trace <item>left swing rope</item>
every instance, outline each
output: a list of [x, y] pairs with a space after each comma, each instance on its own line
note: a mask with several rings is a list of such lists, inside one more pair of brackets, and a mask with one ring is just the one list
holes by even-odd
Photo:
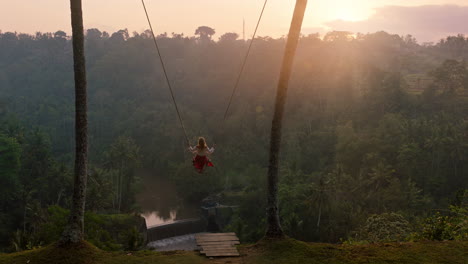
[[181, 116], [178, 106], [176, 102], [172, 87], [168, 77], [165, 65], [163, 60], [161, 54], [158, 43], [157, 42], [150, 19], [148, 14], [144, 0], [141, 0], [146, 16], [152, 35], [154, 42], [158, 55], [163, 71], [165, 78], [166, 81], [169, 88], [172, 99], [177, 113], [178, 119], [183, 130], [187, 145], [191, 145], [184, 125]]

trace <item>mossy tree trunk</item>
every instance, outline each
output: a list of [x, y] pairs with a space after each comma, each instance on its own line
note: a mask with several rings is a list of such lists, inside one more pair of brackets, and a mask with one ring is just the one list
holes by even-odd
[[280, 238], [284, 236], [280, 223], [278, 208], [277, 194], [278, 188], [278, 177], [279, 155], [281, 139], [282, 121], [288, 86], [295, 54], [299, 39], [303, 19], [308, 0], [297, 0], [286, 45], [277, 91], [274, 114], [272, 122], [270, 145], [270, 149], [268, 173], [268, 190], [267, 213], [267, 228], [266, 237], [271, 238]]
[[87, 154], [88, 150], [87, 133], [88, 122], [87, 121], [87, 87], [84, 50], [84, 34], [82, 12], [82, 0], [71, 0], [71, 18], [73, 38], [74, 80], [75, 78], [75, 142], [76, 146], [75, 153], [74, 186], [72, 205], [68, 224], [63, 234], [60, 242], [63, 244], [70, 243], [77, 243], [83, 240], [84, 228], [84, 220], [85, 200], [87, 177]]

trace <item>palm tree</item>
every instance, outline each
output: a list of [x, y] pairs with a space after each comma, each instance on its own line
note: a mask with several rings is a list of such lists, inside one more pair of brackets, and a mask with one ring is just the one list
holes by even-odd
[[287, 41], [276, 95], [275, 110], [272, 122], [270, 146], [270, 152], [268, 172], [268, 189], [267, 212], [267, 228], [266, 237], [271, 238], [280, 238], [284, 236], [280, 223], [277, 202], [279, 153], [281, 138], [282, 120], [288, 85], [295, 53], [299, 39], [303, 19], [308, 0], [297, 0], [291, 25]]
[[74, 186], [72, 206], [68, 224], [63, 234], [60, 242], [63, 244], [70, 243], [77, 243], [83, 240], [84, 219], [85, 199], [87, 176], [87, 154], [88, 150], [87, 139], [87, 129], [88, 125], [87, 118], [87, 87], [85, 66], [84, 45], [84, 34], [82, 14], [82, 0], [70, 0], [71, 6], [71, 15], [73, 39], [74, 78], [75, 80], [75, 142], [76, 146], [75, 153]]

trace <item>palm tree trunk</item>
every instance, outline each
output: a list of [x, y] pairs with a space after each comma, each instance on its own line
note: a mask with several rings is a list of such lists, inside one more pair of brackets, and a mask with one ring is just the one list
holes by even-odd
[[122, 193], [122, 163], [120, 166], [118, 180], [118, 213], [121, 213], [121, 209]]
[[286, 45], [277, 91], [274, 114], [272, 122], [270, 146], [270, 152], [268, 172], [268, 189], [267, 212], [267, 228], [266, 237], [271, 238], [279, 238], [284, 236], [283, 231], [280, 224], [277, 201], [278, 179], [278, 172], [279, 154], [281, 139], [282, 120], [283, 116], [285, 103], [287, 94], [287, 90], [292, 68], [294, 57], [299, 39], [303, 19], [307, 3], [307, 0], [297, 0]]
[[85, 66], [84, 45], [84, 34], [82, 14], [82, 5], [81, 0], [70, 0], [71, 6], [71, 15], [73, 38], [74, 80], [75, 78], [75, 141], [76, 147], [74, 177], [74, 187], [72, 205], [69, 220], [61, 239], [60, 243], [77, 243], [83, 240], [85, 200], [87, 177], [87, 154], [88, 150], [87, 139], [87, 129], [88, 125], [87, 118], [87, 87]]

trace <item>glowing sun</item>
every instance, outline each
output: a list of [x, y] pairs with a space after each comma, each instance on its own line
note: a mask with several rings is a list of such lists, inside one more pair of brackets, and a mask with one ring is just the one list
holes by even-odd
[[364, 15], [362, 11], [357, 8], [351, 8], [347, 7], [349, 8], [343, 8], [335, 10], [333, 15], [334, 19], [338, 20], [351, 21], [356, 21], [365, 19], [366, 16]]

